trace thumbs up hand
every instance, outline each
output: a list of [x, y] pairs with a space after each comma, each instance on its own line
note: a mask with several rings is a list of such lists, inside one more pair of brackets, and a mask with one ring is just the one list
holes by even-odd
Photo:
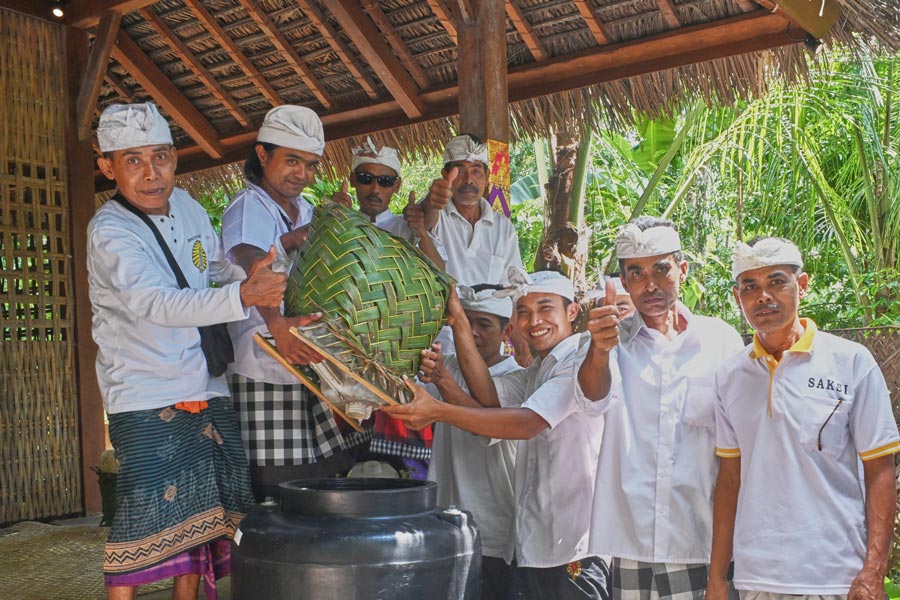
[[605, 305], [592, 307], [588, 313], [587, 330], [591, 335], [593, 348], [603, 352], [608, 352], [618, 345], [619, 338], [618, 333], [619, 318], [616, 303], [616, 290], [614, 281], [606, 280], [605, 285]]
[[352, 208], [353, 201], [349, 193], [349, 181], [343, 180], [340, 191], [335, 193], [331, 198], [332, 201], [340, 204], [348, 208]]
[[435, 211], [439, 211], [446, 207], [452, 197], [452, 182], [457, 178], [459, 171], [459, 167], [453, 167], [441, 178], [435, 179], [431, 186], [426, 200], [430, 205], [431, 209]]
[[420, 239], [427, 235], [425, 224], [425, 213], [424, 208], [416, 203], [415, 192], [411, 191], [409, 195], [408, 203], [403, 211], [403, 215], [407, 222], [409, 229]]

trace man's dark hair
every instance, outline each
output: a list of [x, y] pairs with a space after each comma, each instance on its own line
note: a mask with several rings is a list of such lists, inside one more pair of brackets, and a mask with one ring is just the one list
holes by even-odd
[[[757, 235], [746, 242], [748, 246], [753, 247], [760, 242], [764, 240], [772, 239], [786, 243], [793, 244], [793, 242], [787, 238], [776, 236], [767, 236]], [[794, 275], [798, 275], [802, 272], [802, 268], [796, 265], [783, 265], [790, 268]]]
[[[461, 133], [454, 137], [467, 136], [473, 143], [478, 144], [484, 143], [480, 137], [470, 133]], [[451, 163], [444, 163], [444, 170], [449, 171], [451, 167]]]
[[[491, 290], [498, 291], [504, 289], [503, 286], [492, 284], [482, 283], [484, 284], [477, 284], [472, 286], [472, 290], [476, 293], [486, 290]], [[498, 315], [492, 315], [499, 319], [500, 324], [500, 328], [503, 329], [509, 322], [509, 318], [502, 317]]]
[[[647, 215], [643, 215], [632, 220], [628, 223], [635, 225], [642, 231], [655, 227], [668, 227], [675, 229], [674, 223], [671, 220]], [[682, 262], [683, 258], [683, 254], [681, 250], [671, 253], [672, 258], [678, 263]], [[619, 273], [624, 272], [624, 263], [622, 259], [618, 259]]]
[[257, 142], [250, 150], [244, 164], [244, 173], [247, 180], [254, 184], [259, 185], [263, 177], [263, 169], [256, 151], [256, 145], [262, 146], [267, 155], [271, 154], [278, 146], [274, 144], [266, 142]]

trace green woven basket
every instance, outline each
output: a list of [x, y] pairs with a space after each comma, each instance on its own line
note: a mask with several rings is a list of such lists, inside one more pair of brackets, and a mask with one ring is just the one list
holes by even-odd
[[[417, 249], [407, 242], [376, 227], [361, 213], [332, 202], [326, 202], [315, 209], [308, 240], [300, 250], [291, 272], [285, 297], [285, 315], [292, 316], [320, 311], [324, 315], [317, 324], [297, 329], [298, 336], [321, 350], [327, 361], [314, 366], [327, 397], [353, 417], [364, 418], [374, 407], [387, 402], [405, 403], [411, 396], [401, 381], [403, 374], [412, 377], [418, 372], [421, 350], [429, 347], [445, 321], [445, 308], [452, 280]], [[366, 410], [359, 403], [369, 405]]]

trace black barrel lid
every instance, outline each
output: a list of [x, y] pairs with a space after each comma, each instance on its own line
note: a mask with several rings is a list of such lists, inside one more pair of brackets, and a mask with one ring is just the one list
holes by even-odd
[[417, 514], [432, 511], [436, 506], [437, 486], [436, 482], [401, 479], [376, 478], [334, 478], [330, 479], [304, 479], [280, 483], [281, 509], [284, 514], [294, 514], [318, 517], [379, 517]]

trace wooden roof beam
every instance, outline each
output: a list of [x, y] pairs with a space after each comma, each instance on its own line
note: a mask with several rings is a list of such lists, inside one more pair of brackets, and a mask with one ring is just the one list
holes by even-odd
[[276, 90], [248, 59], [234, 41], [224, 30], [215, 18], [200, 4], [199, 0], [184, 0], [185, 4], [204, 26], [214, 41], [220, 45], [237, 65], [239, 65], [252, 81], [256, 84], [257, 88], [272, 105], [276, 106], [284, 103]]
[[338, 33], [330, 24], [318, 7], [311, 0], [296, 0], [303, 12], [334, 51], [342, 62], [366, 93], [369, 98], [376, 99], [378, 95], [374, 82], [353, 57], [349, 48], [341, 39]]
[[94, 113], [97, 108], [98, 99], [104, 76], [108, 68], [109, 61], [119, 28], [122, 16], [118, 12], [111, 11], [104, 14], [100, 21], [80, 87], [76, 104], [77, 137], [79, 141], [87, 141], [91, 136], [91, 131]]
[[105, 80], [124, 101], [129, 102], [133, 102], [135, 98], [134, 94], [129, 90], [127, 88], [121, 80], [111, 72], [107, 71], [104, 75]]
[[534, 59], [539, 62], [546, 59], [547, 55], [540, 40], [525, 15], [523, 10], [516, 4], [514, 0], [507, 0], [505, 3], [506, 13], [516, 29], [520, 34]]
[[444, 28], [451, 39], [454, 45], [458, 45], [458, 39], [457, 28], [452, 14], [449, 8], [443, 0], [427, 0], [432, 11]]
[[594, 10], [588, 4], [587, 0], [574, 0], [574, 3], [598, 45], [602, 46], [609, 43], [609, 39], [607, 35], [602, 21]]
[[419, 88], [423, 89], [430, 86], [430, 80], [409, 50], [404, 40], [396, 32], [393, 26], [381, 9], [376, 0], [362, 0], [362, 4], [367, 10], [368, 14], [381, 34], [388, 42], [396, 55], [406, 69], [412, 76]]
[[420, 118], [426, 111], [425, 105], [420, 97], [415, 83], [383, 40], [383, 35], [377, 29], [358, 3], [353, 0], [333, 0], [328, 7], [332, 14], [360, 52], [363, 57], [372, 67], [390, 93], [402, 108], [408, 118]]
[[117, 36], [112, 55], [148, 93], [210, 157], [220, 159], [224, 156], [225, 150], [219, 139], [218, 133], [197, 109], [124, 31], [120, 30]]
[[89, 29], [95, 27], [99, 24], [101, 16], [108, 12], [114, 12], [123, 15], [136, 11], [152, 4], [158, 0], [68, 0], [65, 4], [65, 14], [64, 19], [67, 24], [82, 29]]
[[739, 7], [743, 12], [750, 12], [756, 9], [756, 5], [750, 0], [736, 0]]
[[251, 123], [245, 112], [207, 69], [195, 58], [185, 42], [173, 32], [159, 15], [150, 8], [143, 8], [138, 11], [141, 16], [173, 49], [185, 65], [200, 79], [213, 95], [235, 119], [239, 123], [246, 128], [250, 127]]
[[285, 61], [325, 109], [330, 110], [334, 108], [334, 104], [324, 86], [305, 62], [298, 54], [287, 38], [262, 8], [251, 0], [237, 0], [253, 20], [262, 32], [268, 36], [269, 40], [279, 51]]
[[655, 0], [666, 22], [670, 29], [676, 29], [682, 26], [682, 24], [677, 14], [673, 0]]

